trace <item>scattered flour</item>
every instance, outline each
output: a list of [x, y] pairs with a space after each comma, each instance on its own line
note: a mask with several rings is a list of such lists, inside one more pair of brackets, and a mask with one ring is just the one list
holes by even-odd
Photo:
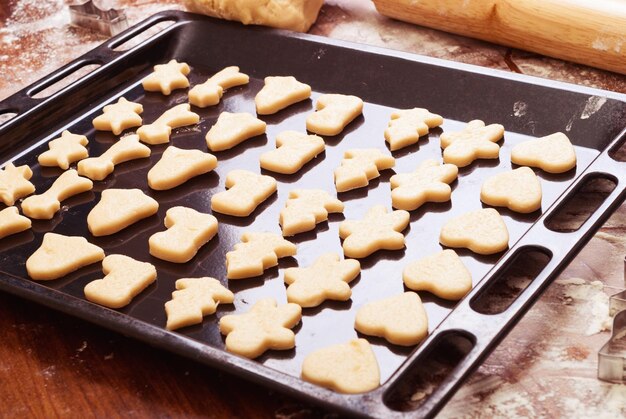
[[587, 100], [586, 104], [581, 114], [580, 119], [587, 119], [600, 110], [605, 103], [606, 103], [607, 99], [606, 97], [594, 96], [590, 96]]
[[585, 309], [580, 311], [588, 314], [587, 322], [588, 326], [584, 335], [590, 336], [607, 330], [611, 330], [612, 320], [609, 314], [609, 296], [603, 291], [604, 285], [601, 281], [588, 282], [580, 278], [571, 278], [569, 279], [557, 280], [556, 283], [567, 286], [564, 292], [565, 297], [577, 300], [584, 300], [586, 305]]

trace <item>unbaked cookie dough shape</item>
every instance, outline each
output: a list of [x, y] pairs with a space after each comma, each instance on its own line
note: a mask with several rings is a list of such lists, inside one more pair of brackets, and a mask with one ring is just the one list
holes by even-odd
[[189, 90], [189, 100], [192, 105], [203, 108], [218, 104], [225, 90], [229, 88], [249, 83], [249, 76], [239, 71], [239, 67], [235, 66], [229, 66], [218, 72], [201, 84], [196, 85]]
[[226, 177], [225, 186], [228, 190], [213, 195], [211, 199], [211, 210], [228, 215], [240, 217], [245, 217], [251, 214], [257, 207], [277, 190], [277, 183], [275, 179], [270, 176], [257, 174], [249, 171], [237, 169], [229, 172]]
[[412, 108], [414, 109], [396, 110], [391, 115], [391, 119], [384, 133], [385, 139], [388, 143], [391, 151], [395, 151], [417, 143], [421, 137], [429, 133], [429, 129], [437, 127], [443, 124], [443, 119], [440, 115], [431, 113], [427, 109], [421, 108]]
[[294, 256], [297, 250], [296, 245], [284, 239], [280, 235], [266, 232], [245, 232], [241, 238], [241, 243], [235, 244], [234, 249], [226, 254], [227, 279], [239, 279], [255, 277], [263, 274], [264, 270], [277, 265], [279, 258]]
[[308, 131], [321, 135], [332, 136], [340, 134], [346, 126], [362, 113], [363, 107], [363, 100], [356, 96], [337, 94], [324, 94], [317, 99], [316, 106], [316, 111], [308, 116], [306, 120], [306, 127]]
[[374, 352], [366, 339], [352, 339], [346, 343], [338, 344], [317, 350], [307, 355], [303, 361], [301, 376], [303, 380], [325, 387], [340, 393], [351, 394], [364, 393], [376, 389], [380, 384], [380, 370]]
[[146, 195], [139, 189], [105, 189], [101, 195], [101, 199], [88, 214], [87, 219], [88, 228], [92, 235], [97, 236], [104, 236], [116, 233], [144, 218], [154, 215], [158, 211], [159, 205], [154, 199]]
[[403, 281], [407, 288], [416, 291], [427, 291], [441, 298], [448, 300], [459, 300], [465, 296], [472, 288], [472, 279], [471, 274], [455, 251], [451, 249], [446, 249], [442, 251], [413, 262], [406, 266], [403, 271]]
[[496, 143], [504, 136], [504, 127], [499, 124], [491, 124], [486, 127], [484, 122], [480, 120], [471, 120], [462, 131], [456, 132], [445, 132], [440, 135], [441, 146], [444, 150], [443, 155], [444, 162], [454, 164], [459, 167], [463, 167], [467, 166], [477, 159], [497, 159], [499, 156], [500, 146]]
[[232, 148], [248, 139], [265, 133], [266, 129], [266, 123], [259, 119], [248, 113], [238, 113], [222, 112], [218, 118], [217, 122], [212, 126], [206, 135], [206, 140], [208, 148], [212, 151], [223, 151]]
[[33, 219], [52, 219], [55, 213], [59, 211], [61, 202], [68, 198], [77, 194], [91, 190], [93, 186], [93, 182], [89, 179], [79, 176], [76, 170], [70, 169], [60, 175], [46, 192], [38, 195], [33, 195], [23, 200], [22, 205], [22, 210], [25, 215]]
[[394, 208], [410, 211], [418, 208], [427, 202], [445, 202], [450, 200], [451, 194], [451, 190], [449, 183], [453, 182], [457, 177], [458, 173], [458, 168], [452, 164], [446, 164], [440, 165], [436, 160], [426, 160], [420, 164], [414, 172], [397, 174], [392, 176], [390, 180], [392, 203]]
[[519, 165], [536, 167], [550, 173], [564, 173], [574, 168], [577, 162], [575, 150], [568, 137], [560, 131], [553, 134], [521, 143], [514, 146], [511, 152], [511, 162]]
[[509, 235], [506, 225], [497, 210], [490, 208], [471, 211], [451, 219], [442, 227], [439, 240], [442, 245], [455, 248], [467, 248], [476, 253], [486, 255], [498, 253], [508, 248]]
[[177, 148], [173, 146], [169, 146], [163, 153], [160, 160], [149, 170], [147, 177], [150, 188], [154, 190], [167, 190], [178, 186], [197, 176], [207, 173], [213, 170], [217, 167], [217, 159], [214, 155], [194, 149], [189, 150]]
[[16, 167], [13, 163], [7, 163], [4, 168], [0, 172], [0, 201], [9, 206], [14, 205], [17, 200], [34, 192], [36, 187], [29, 181], [33, 175], [32, 171], [28, 165], [24, 165]]
[[357, 310], [354, 327], [357, 331], [366, 335], [381, 337], [394, 344], [404, 346], [416, 345], [428, 335], [428, 319], [426, 311], [417, 293], [413, 292], [405, 292], [405, 293], [365, 304]]
[[335, 169], [334, 174], [335, 183], [337, 192], [343, 192], [367, 186], [370, 180], [380, 176], [380, 170], [384, 170], [389, 169], [395, 166], [395, 159], [390, 155], [384, 153], [380, 150], [376, 149], [353, 149], [346, 151], [339, 167]]
[[408, 212], [403, 210], [396, 210], [389, 213], [384, 205], [378, 205], [371, 208], [362, 220], [346, 220], [341, 223], [339, 229], [339, 236], [344, 239], [343, 244], [344, 256], [354, 258], [364, 258], [379, 250], [398, 250], [405, 247], [405, 237], [401, 232], [406, 229], [410, 220], [410, 216]]
[[284, 280], [287, 285], [287, 301], [305, 307], [315, 307], [327, 300], [346, 301], [351, 298], [352, 292], [348, 284], [360, 274], [360, 265], [359, 261], [352, 259], [341, 260], [340, 256], [335, 253], [328, 253], [318, 257], [311, 266], [285, 269]]
[[138, 135], [127, 135], [115, 143], [101, 155], [97, 157], [86, 158], [78, 163], [77, 168], [79, 174], [96, 181], [103, 180], [114, 171], [115, 165], [125, 162], [141, 158], [149, 157], [151, 153], [150, 148], [140, 143]]
[[26, 267], [28, 275], [35, 280], [52, 280], [60, 278], [83, 267], [103, 260], [105, 256], [104, 251], [99, 247], [88, 242], [84, 237], [66, 236], [54, 233], [46, 233], [43, 238], [42, 245], [26, 260]]
[[218, 228], [218, 223], [216, 218], [209, 214], [201, 213], [193, 209], [180, 206], [168, 209], [164, 222], [165, 226], [167, 230], [153, 234], [149, 239], [149, 253], [153, 256], [166, 261], [177, 263], [184, 263], [192, 259], [201, 247], [209, 241], [217, 234]]
[[488, 205], [506, 207], [513, 211], [521, 213], [531, 213], [541, 208], [542, 194], [542, 189], [539, 179], [531, 168], [527, 167], [521, 167], [511, 171], [499, 173], [487, 179], [483, 184], [481, 190], [481, 201]]
[[266, 115], [273, 114], [295, 103], [308, 99], [311, 95], [311, 87], [307, 84], [299, 82], [294, 76], [271, 76], [264, 79], [264, 86], [258, 93], [255, 98], [255, 102], [257, 114], [262, 115]]
[[19, 214], [19, 211], [17, 207], [11, 206], [0, 211], [0, 239], [30, 229], [32, 224], [30, 219]]
[[260, 164], [261, 168], [283, 174], [293, 174], [300, 170], [303, 166], [325, 150], [325, 144], [323, 139], [316, 135], [309, 135], [295, 131], [285, 131], [277, 135], [276, 140], [276, 149], [263, 153], [260, 157]]
[[295, 347], [295, 335], [291, 329], [301, 321], [301, 307], [296, 304], [290, 303], [279, 306], [273, 298], [266, 298], [256, 302], [247, 313], [227, 315], [221, 318], [219, 324], [220, 332], [226, 336], [225, 344], [227, 351], [252, 359], [257, 358], [268, 350], [287, 350]]
[[138, 261], [127, 256], [114, 254], [107, 256], [102, 263], [102, 269], [105, 277], [88, 283], [84, 289], [84, 293], [87, 300], [106, 307], [115, 309], [124, 307], [130, 303], [134, 297], [141, 293], [143, 290], [156, 280], [157, 276], [156, 268], [150, 263]]
[[189, 103], [184, 103], [175, 106], [167, 110], [152, 123], [141, 126], [136, 132], [142, 142], [152, 145], [167, 143], [170, 139], [172, 129], [199, 123], [199, 115], [191, 111]]
[[171, 60], [166, 64], [154, 65], [154, 72], [143, 79], [142, 84], [146, 91], [156, 92], [160, 92], [165, 95], [170, 95], [173, 90], [189, 87], [189, 82], [186, 76], [190, 73], [190, 67], [184, 62], [180, 63], [176, 60]]
[[104, 106], [102, 114], [96, 117], [93, 121], [93, 125], [96, 130], [103, 131], [110, 131], [115, 135], [119, 135], [126, 129], [139, 126], [143, 123], [140, 115], [143, 111], [143, 107], [140, 103], [131, 102], [121, 96], [117, 103]]
[[71, 163], [88, 157], [88, 151], [86, 147], [88, 140], [86, 136], [74, 134], [66, 130], [62, 132], [61, 137], [52, 140], [48, 143], [49, 149], [43, 153], [38, 157], [38, 161], [41, 166], [53, 167], [57, 166], [64, 170], [68, 169]]
[[172, 294], [172, 299], [164, 304], [167, 317], [166, 330], [173, 330], [192, 325], [202, 323], [203, 317], [215, 313], [218, 305], [222, 303], [227, 304], [233, 303], [234, 299], [234, 294], [220, 283], [217, 279], [209, 277], [203, 277], [199, 278], [182, 278], [177, 280], [175, 284], [176, 290]]
[[316, 225], [328, 219], [329, 213], [341, 213], [344, 209], [344, 204], [339, 200], [330, 196], [326, 191], [317, 189], [296, 189], [289, 192], [289, 197], [280, 213], [279, 222], [282, 228], [282, 232], [283, 236], [290, 236], [315, 229]]

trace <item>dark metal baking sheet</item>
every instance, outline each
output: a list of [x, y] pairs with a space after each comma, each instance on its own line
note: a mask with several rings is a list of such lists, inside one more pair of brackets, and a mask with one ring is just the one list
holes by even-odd
[[[253, 99], [266, 75], [292, 75], [313, 87], [313, 98], [264, 119], [268, 124], [267, 133], [225, 152], [218, 152], [219, 168], [170, 191], [150, 191], [145, 176], [167, 145], [152, 146], [152, 157], [119, 165], [107, 179], [95, 183], [94, 190], [66, 200], [61, 211], [50, 221], [33, 221], [33, 229], [0, 241], [0, 288], [193, 358], [348, 413], [384, 417], [402, 413], [388, 407], [389, 394], [442, 336], [451, 331], [467, 336], [474, 347], [451, 374], [414, 412], [432, 416], [520, 317], [542, 289], [624, 197], [625, 164], [614, 161], [606, 154], [625, 126], [626, 104], [621, 95], [550, 82], [310, 36], [229, 23], [180, 12], [159, 13], [34, 85], [0, 103], [0, 112], [17, 111], [18, 115], [0, 128], [0, 160], [30, 165], [38, 192], [46, 189], [62, 171], [38, 166], [36, 158], [64, 128], [88, 136], [90, 156], [98, 156], [117, 139], [110, 133], [94, 131], [91, 122], [103, 106], [121, 96], [144, 104], [143, 122], [150, 123], [168, 107], [187, 101], [187, 90], [177, 90], [169, 97], [143, 91], [139, 81], [157, 64], [174, 58], [190, 64], [192, 87], [227, 65], [237, 65], [252, 78], [249, 85], [228, 90], [218, 106], [198, 110], [202, 122], [196, 127], [175, 130], [170, 143], [179, 147], [206, 150], [204, 135], [222, 111], [255, 112]], [[486, 177], [511, 168], [509, 157], [513, 144], [557, 131], [565, 131], [577, 147], [578, 167], [560, 176], [539, 172], [544, 193], [541, 211], [523, 216], [501, 209], [511, 236], [511, 250], [503, 255], [480, 256], [461, 250], [459, 254], [472, 273], [475, 289], [458, 305], [421, 292], [429, 318], [430, 338], [416, 349], [386, 344], [382, 339], [370, 338], [381, 368], [382, 388], [365, 395], [343, 396], [304, 382], [298, 378], [303, 357], [318, 348], [345, 341], [357, 335], [353, 328], [354, 313], [362, 304], [404, 291], [400, 273], [407, 263], [440, 250], [438, 235], [442, 224], [452, 216], [483, 207], [479, 198], [480, 186]], [[296, 349], [288, 351], [270, 351], [254, 362], [227, 354], [216, 323], [223, 314], [246, 311], [258, 298], [269, 296], [286, 302], [282, 273], [287, 266], [308, 266], [318, 255], [330, 251], [342, 252], [337, 230], [341, 220], [361, 218], [372, 205], [382, 203], [390, 207], [389, 177], [394, 173], [412, 171], [422, 160], [442, 157], [438, 139], [440, 132], [458, 130], [471, 118], [504, 125], [506, 129], [499, 160], [477, 162], [462, 170], [453, 185], [452, 203], [428, 204], [412, 213], [405, 251], [382, 251], [362, 260], [363, 273], [352, 283], [353, 295], [349, 302], [326, 302], [317, 308], [304, 310], [302, 323], [296, 327]], [[326, 138], [327, 150], [293, 176], [263, 172], [277, 178], [279, 190], [248, 217], [242, 219], [218, 214], [219, 234], [188, 263], [179, 266], [149, 256], [147, 238], [161, 229], [166, 209], [180, 204], [210, 213], [210, 196], [223, 189], [226, 172], [237, 167], [259, 172], [258, 156], [274, 147], [275, 134], [288, 129], [302, 130], [316, 98], [326, 91], [358, 95], [366, 101], [364, 112], [339, 136]], [[344, 215], [333, 215], [314, 231], [294, 236], [299, 252], [257, 278], [227, 282], [225, 276], [224, 257], [245, 230], [279, 232], [278, 215], [291, 189], [314, 187], [334, 191], [333, 173], [346, 149], [369, 147], [387, 149], [382, 135], [393, 108], [425, 107], [445, 117], [445, 123], [414, 146], [393, 153], [398, 165], [365, 188], [337, 195], [347, 204]], [[23, 265], [47, 231], [84, 236], [108, 253], [122, 253], [156, 265], [159, 279], [124, 309], [114, 311], [86, 302], [82, 291], [85, 283], [102, 276], [98, 263], [56, 281], [36, 283], [28, 279]], [[478, 314], [469, 304], [518, 249], [526, 245], [540, 246], [553, 256], [548, 265], [507, 311], [497, 315]], [[222, 305], [201, 324], [172, 332], [165, 331], [164, 302], [170, 298], [176, 278], [213, 275], [236, 293], [235, 305]], [[98, 201], [101, 190], [112, 187], [142, 189], [161, 203], [158, 214], [112, 236], [96, 238], [89, 235], [85, 216]], [[552, 210], [591, 172], [601, 172], [618, 181], [615, 190], [579, 231], [568, 233], [553, 233], [543, 225]], [[72, 69], [88, 63], [103, 64], [98, 70], [48, 98], [39, 100], [28, 97]], [[112, 48], [148, 27], [165, 19], [177, 22], [163, 32], [127, 52], [115, 52]]]

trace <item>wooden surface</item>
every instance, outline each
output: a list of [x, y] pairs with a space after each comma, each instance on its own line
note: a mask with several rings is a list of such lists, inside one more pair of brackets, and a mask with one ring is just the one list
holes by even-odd
[[[6, 294], [0, 294], [0, 417], [262, 417], [295, 418], [319, 417], [325, 413], [304, 403], [103, 329]], [[626, 205], [622, 205], [599, 232], [449, 403], [439, 416], [444, 418], [595, 417], [617, 418], [626, 415], [626, 386], [603, 383], [595, 379], [597, 350], [608, 340], [606, 304], [610, 295], [624, 288], [623, 259], [626, 254]], [[392, 48], [489, 67], [626, 92], [626, 77], [391, 20], [377, 15], [371, 3], [358, 0], [328, 0], [311, 32], [320, 35]], [[0, 94], [0, 100], [101, 43], [104, 37], [69, 26], [63, 0], [9, 0], [0, 3]], [[121, 0], [133, 23], [161, 10], [181, 7], [176, 0]]]
[[479, 1], [457, 0], [420, 1], [400, 0], [374, 0], [377, 10], [383, 15], [404, 21], [522, 49], [626, 74], [626, 4], [621, 0], [574, 1], [570, 0], [487, 0]]

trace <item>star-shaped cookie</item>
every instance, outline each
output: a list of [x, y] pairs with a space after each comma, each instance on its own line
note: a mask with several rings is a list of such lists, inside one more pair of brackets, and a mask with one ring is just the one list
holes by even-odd
[[15, 205], [15, 201], [34, 192], [36, 187], [28, 180], [32, 177], [32, 171], [29, 166], [25, 165], [17, 167], [12, 163], [7, 163], [4, 169], [0, 170], [0, 201], [9, 206]]
[[154, 65], [154, 72], [143, 79], [142, 84], [146, 91], [156, 92], [160, 91], [163, 95], [170, 95], [173, 90], [189, 87], [189, 82], [186, 76], [190, 73], [190, 67], [185, 63], [180, 63], [176, 60], [171, 60], [166, 64]]
[[64, 170], [68, 169], [70, 164], [74, 162], [88, 157], [88, 152], [86, 146], [89, 140], [83, 135], [74, 134], [69, 131], [65, 130], [60, 137], [48, 142], [49, 149], [40, 155], [39, 154], [38, 161], [41, 166], [57, 166]]
[[110, 131], [115, 135], [119, 135], [126, 129], [142, 125], [142, 119], [140, 115], [143, 111], [143, 106], [138, 103], [130, 102], [122, 96], [117, 103], [108, 105], [103, 108], [103, 113], [95, 118], [92, 123], [96, 130], [105, 131]]

